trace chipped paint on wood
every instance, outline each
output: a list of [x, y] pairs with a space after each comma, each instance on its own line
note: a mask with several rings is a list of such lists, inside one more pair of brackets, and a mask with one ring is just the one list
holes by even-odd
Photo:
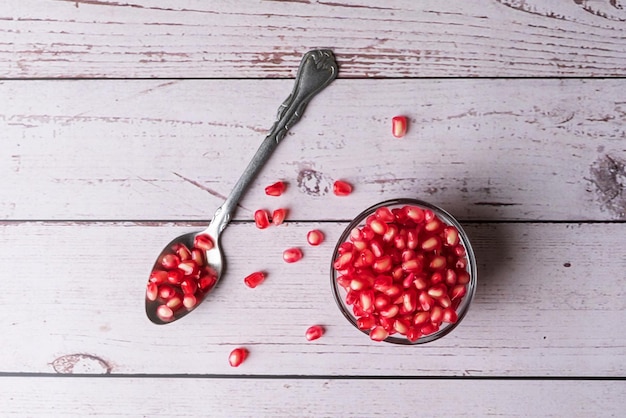
[[110, 374], [112, 370], [112, 366], [100, 357], [94, 355], [78, 353], [66, 355], [56, 358], [51, 364], [56, 373], [63, 374]]

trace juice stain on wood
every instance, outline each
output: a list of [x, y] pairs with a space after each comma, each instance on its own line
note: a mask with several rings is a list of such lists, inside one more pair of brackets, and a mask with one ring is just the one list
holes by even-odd
[[87, 354], [77, 353], [79, 354], [72, 354], [59, 357], [52, 362], [51, 364], [56, 373], [63, 374], [110, 374], [112, 370], [112, 366], [107, 362], [98, 356]]
[[591, 166], [590, 170], [591, 178], [587, 179], [593, 184], [597, 198], [603, 209], [608, 211], [616, 218], [621, 220], [626, 219], [626, 193], [624, 189], [626, 184], [626, 161], [620, 158], [608, 154], [604, 154], [597, 159]]

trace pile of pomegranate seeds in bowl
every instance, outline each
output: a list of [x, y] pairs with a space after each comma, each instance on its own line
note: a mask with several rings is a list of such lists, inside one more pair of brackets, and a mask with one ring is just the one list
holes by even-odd
[[350, 223], [339, 239], [333, 255], [331, 267], [331, 282], [336, 301], [342, 313], [356, 328], [369, 335], [372, 340], [403, 344], [418, 344], [433, 341], [449, 333], [461, 321], [468, 309], [476, 287], [477, 274], [475, 258], [467, 236], [458, 222], [444, 210], [433, 205], [416, 199], [397, 199], [379, 203], [365, 210]]

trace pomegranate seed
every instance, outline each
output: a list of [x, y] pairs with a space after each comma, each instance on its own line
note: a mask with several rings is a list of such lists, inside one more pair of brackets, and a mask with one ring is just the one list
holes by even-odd
[[375, 261], [375, 257], [371, 250], [370, 250], [366, 248], [360, 253], [358, 259], [355, 263], [355, 267], [367, 267], [371, 266], [374, 262]]
[[315, 246], [319, 245], [323, 242], [324, 238], [324, 236], [322, 232], [318, 230], [312, 230], [307, 233], [307, 241], [310, 245]]
[[437, 218], [436, 218], [428, 222], [424, 225], [424, 230], [428, 231], [426, 232], [436, 233], [440, 232], [443, 227], [443, 225], [441, 221]]
[[459, 241], [459, 234], [457, 228], [453, 226], [446, 226], [443, 231], [444, 237], [444, 241], [445, 245], [454, 247], [458, 245]]
[[175, 295], [166, 302], [166, 306], [170, 308], [173, 312], [177, 310], [183, 306], [183, 302], [182, 298], [178, 295]]
[[396, 305], [389, 305], [389, 306], [379, 311], [380, 316], [387, 318], [391, 318], [396, 316], [399, 312], [399, 307]]
[[235, 367], [237, 367], [242, 364], [249, 354], [247, 349], [243, 348], [240, 347], [233, 350], [231, 352], [228, 359], [230, 366]]
[[191, 278], [185, 278], [180, 284], [180, 286], [182, 290], [184, 295], [194, 295], [198, 288], [198, 286], [196, 282]]
[[418, 259], [411, 259], [413, 260], [409, 260], [402, 263], [402, 270], [409, 272], [420, 272], [422, 269], [422, 265]]
[[146, 296], [148, 300], [153, 301], [157, 300], [158, 294], [158, 286], [157, 284], [153, 282], [149, 282], [147, 286]]
[[433, 257], [430, 262], [429, 266], [431, 270], [437, 270], [445, 268], [447, 264], [447, 260], [446, 257], [438, 255], [438, 256]]
[[185, 295], [183, 299], [183, 305], [188, 309], [192, 309], [197, 303], [197, 298], [193, 295], [187, 294], [189, 295]]
[[191, 260], [192, 260], [199, 266], [201, 266], [205, 264], [205, 260], [203, 251], [197, 248], [194, 248], [191, 252]]
[[180, 259], [177, 255], [173, 254], [165, 254], [161, 259], [160, 265], [161, 264], [167, 270], [175, 268], [179, 265], [181, 260]]
[[382, 238], [384, 242], [393, 242], [398, 232], [398, 228], [395, 224], [392, 224], [388, 225], [387, 230], [383, 236]]
[[290, 249], [286, 249], [283, 253], [283, 260], [288, 263], [293, 263], [299, 261], [303, 256], [303, 255], [302, 251], [298, 248], [288, 248]]
[[457, 275], [454, 269], [447, 269], [445, 275], [445, 281], [446, 285], [450, 287], [455, 285], [457, 282]]
[[465, 247], [459, 244], [460, 245], [455, 246], [454, 249], [454, 254], [459, 257], [463, 257], [466, 255], [466, 251]]
[[272, 184], [266, 187], [265, 186], [265, 191], [266, 195], [271, 196], [280, 196], [285, 191], [286, 187], [285, 183], [281, 181]]
[[191, 252], [187, 247], [187, 246], [181, 243], [177, 243], [175, 247], [175, 252], [181, 261], [189, 260], [191, 257]]
[[440, 324], [443, 320], [443, 310], [444, 309], [439, 306], [433, 306], [430, 312], [430, 319], [432, 323], [436, 324]]
[[179, 285], [182, 281], [184, 277], [185, 273], [181, 270], [177, 268], [171, 270], [167, 272], [167, 281], [171, 284], [175, 285]]
[[388, 227], [386, 223], [378, 219], [373, 219], [369, 224], [370, 228], [378, 235], [384, 235], [387, 231]]
[[338, 257], [334, 263], [333, 265], [336, 270], [341, 270], [348, 266], [351, 262], [353, 258], [353, 253], [351, 252], [346, 252]]
[[418, 207], [412, 206], [405, 206], [403, 209], [407, 217], [411, 219], [415, 222], [417, 223], [421, 223], [423, 222], [425, 217], [424, 210]]
[[383, 292], [383, 293], [392, 299], [396, 298], [400, 296], [402, 292], [402, 289], [397, 285], [393, 285], [389, 287]]
[[212, 288], [215, 284], [217, 280], [215, 276], [211, 275], [204, 275], [199, 278], [198, 283], [198, 289], [202, 292], [206, 292]]
[[439, 330], [439, 326], [436, 325], [432, 323], [427, 323], [421, 327], [420, 332], [424, 335], [429, 335]]
[[282, 224], [285, 219], [288, 210], [281, 208], [274, 210], [272, 216], [272, 221], [273, 225], [277, 226], [281, 224]]
[[252, 273], [244, 278], [244, 284], [250, 288], [255, 288], [265, 280], [265, 274], [259, 271], [257, 272]]
[[152, 270], [149, 280], [149, 282], [154, 283], [158, 285], [162, 284], [168, 281], [168, 272], [163, 270], [154, 270], [153, 272]]
[[402, 301], [404, 309], [406, 313], [413, 313], [417, 308], [417, 292], [414, 290], [408, 289], [403, 295], [403, 299]]
[[165, 305], [159, 305], [156, 311], [157, 316], [161, 319], [161, 320], [166, 322], [172, 320], [174, 316], [174, 314], [173, 310], [169, 307]]
[[427, 278], [423, 276], [418, 276], [413, 282], [414, 286], [419, 290], [424, 290], [428, 288], [429, 284], [428, 280]]
[[195, 236], [194, 241], [194, 247], [205, 251], [208, 251], [214, 248], [214, 243], [212, 239], [209, 235], [205, 234], [200, 234]]
[[386, 339], [389, 335], [389, 333], [386, 329], [381, 326], [375, 326], [370, 332], [370, 338], [375, 341], [382, 341]]
[[385, 308], [390, 305], [391, 302], [389, 297], [383, 294], [379, 294], [375, 296], [374, 301], [374, 305], [377, 310], [380, 310]]
[[414, 325], [419, 326], [425, 324], [430, 321], [430, 313], [425, 311], [421, 311], [421, 312], [416, 313], [413, 320]]
[[469, 273], [466, 271], [459, 271], [457, 274], [457, 283], [463, 285], [465, 285], [469, 283], [470, 279]]
[[333, 191], [336, 196], [348, 196], [352, 191], [352, 186], [348, 183], [344, 181], [340, 180], [338, 180], [334, 182], [333, 187]]
[[462, 298], [466, 293], [466, 286], [460, 284], [453, 287], [450, 292], [450, 299], [453, 300]]
[[198, 273], [199, 273], [199, 266], [193, 260], [189, 259], [189, 260], [181, 262], [178, 266], [178, 269], [183, 272], [185, 276], [192, 276]]
[[407, 118], [404, 116], [396, 116], [392, 118], [392, 133], [394, 137], [398, 138], [402, 138], [406, 134], [407, 126]]
[[413, 230], [409, 230], [407, 233], [407, 237], [406, 242], [407, 248], [414, 250], [417, 248], [418, 244], [418, 235], [417, 231]]
[[390, 256], [389, 255], [385, 255], [380, 258], [376, 259], [373, 265], [372, 266], [373, 270], [378, 273], [383, 273], [391, 270], [392, 264], [392, 260]]
[[388, 207], [378, 207], [380, 208], [376, 209], [375, 214], [376, 218], [381, 221], [386, 223], [390, 223], [394, 221], [395, 220], [395, 216]]
[[[431, 297], [436, 299], [442, 297], [447, 294], [446, 293], [447, 289], [446, 289], [445, 285], [436, 285], [427, 290], [427, 294]], [[423, 309], [426, 310], [428, 309]]]
[[367, 330], [372, 329], [375, 325], [376, 327], [376, 319], [372, 316], [363, 316], [357, 319], [357, 327], [362, 330]]
[[373, 312], [374, 304], [374, 292], [372, 291], [364, 291], [360, 293], [360, 306], [363, 311], [367, 313], [371, 313]]
[[337, 283], [345, 289], [347, 290], [350, 286], [351, 280], [349, 276], [343, 275], [339, 275], [337, 278]]
[[394, 328], [396, 332], [402, 335], [406, 335], [409, 329], [410, 325], [408, 321], [401, 319], [397, 319], [394, 323]]
[[415, 277], [414, 273], [410, 273], [403, 279], [402, 283], [402, 287], [406, 289], [408, 289], [412, 286], [413, 286], [415, 281]]
[[264, 229], [266, 228], [270, 225], [268, 212], [266, 210], [260, 209], [255, 211], [254, 216], [255, 223], [258, 229]]
[[437, 302], [441, 307], [446, 308], [450, 307], [452, 304], [451, 300], [448, 295], [445, 295], [437, 299]]
[[372, 242], [371, 240], [369, 247], [376, 258], [379, 258], [383, 256], [384, 252], [383, 244], [380, 241], [374, 240]]
[[168, 300], [176, 294], [175, 290], [172, 286], [168, 285], [163, 285], [158, 287], [158, 295], [161, 299]]
[[434, 299], [427, 293], [423, 291], [419, 294], [418, 299], [419, 303], [423, 311], [429, 311], [433, 305], [434, 303]]
[[418, 340], [421, 335], [420, 330], [414, 327], [410, 327], [407, 332], [406, 335], [406, 337], [409, 341], [414, 342]]
[[456, 323], [458, 320], [458, 315], [455, 309], [448, 307], [443, 310], [442, 321], [448, 323]]
[[437, 271], [431, 275], [430, 281], [431, 285], [436, 285], [441, 283], [444, 281], [444, 277], [442, 273], [443, 272]]
[[430, 222], [436, 218], [436, 217], [435, 213], [431, 210], [430, 209], [426, 209], [422, 212], [424, 212], [424, 220], [426, 223]]
[[423, 241], [421, 246], [424, 251], [434, 251], [438, 250], [441, 246], [441, 239], [437, 236], [432, 236]]
[[324, 328], [318, 325], [316, 325], [309, 327], [306, 331], [305, 336], [308, 341], [312, 341], [320, 338], [324, 333]]

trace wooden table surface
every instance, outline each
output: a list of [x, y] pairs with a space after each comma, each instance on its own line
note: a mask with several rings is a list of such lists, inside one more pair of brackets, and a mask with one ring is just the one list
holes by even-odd
[[[626, 407], [626, 68], [626, 3], [622, 0], [479, 0], [470, 2], [342, 0], [226, 1], [174, 0], [6, 0], [0, 3], [0, 278], [0, 416], [5, 417], [107, 416], [116, 417], [349, 417], [480, 416], [624, 417]], [[479, 269], [477, 291], [468, 315], [450, 336], [428, 344], [409, 347], [371, 341], [343, 319], [332, 297], [328, 272], [335, 243], [348, 221], [370, 204], [396, 197], [415, 197], [440, 205], [459, 219], [474, 245]], [[302, 54], [313, 48], [332, 48], [340, 65], [339, 78], [315, 98], [252, 184], [223, 238], [229, 269], [208, 300], [188, 317], [167, 326], [154, 326], [145, 316], [143, 303], [146, 278], [157, 254], [172, 237], [203, 227], [226, 197], [273, 122], [279, 104], [288, 96]], [[288, 208], [286, 223], [260, 231], [251, 219], [257, 208]], [[391, 117], [405, 114], [410, 120], [408, 135], [401, 139], [391, 137]], [[228, 366], [228, 353], [238, 345], [250, 349], [250, 356], [238, 369]], [[330, 190], [335, 179], [344, 179], [355, 185], [353, 194], [339, 199]], [[267, 271], [267, 281], [253, 290], [243, 285], [243, 277], [255, 270]], [[305, 256], [299, 263], [285, 264], [280, 256], [287, 246], [301, 246]], [[282, 197], [266, 197], [263, 187], [280, 179], [289, 184]], [[327, 239], [319, 248], [306, 245], [306, 232], [316, 227]], [[308, 343], [303, 332], [312, 324], [324, 324], [326, 335]]]

